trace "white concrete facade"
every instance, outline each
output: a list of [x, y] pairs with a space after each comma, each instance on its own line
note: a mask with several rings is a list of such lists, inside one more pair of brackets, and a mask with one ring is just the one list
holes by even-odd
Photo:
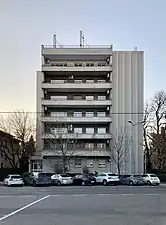
[[[126, 129], [127, 134], [133, 141], [128, 155], [122, 166], [123, 173], [139, 173], [143, 172], [143, 149], [142, 144], [143, 140], [142, 133], [143, 132], [141, 123], [143, 116], [143, 90], [144, 68], [144, 53], [139, 51], [130, 51], [126, 52], [118, 51], [112, 51], [112, 48], [107, 47], [83, 48], [60, 48], [46, 47], [42, 46], [42, 64], [41, 71], [37, 71], [37, 110], [38, 114], [37, 123], [37, 150], [40, 152], [43, 159], [43, 171], [53, 171], [56, 163], [56, 153], [57, 149], [46, 149], [46, 139], [49, 139], [46, 132], [46, 125], [51, 126], [56, 123], [57, 118], [50, 116], [52, 112], [56, 113], [65, 114], [62, 121], [73, 126], [73, 133], [67, 136], [68, 139], [79, 139], [81, 148], [77, 148], [79, 152], [77, 156], [82, 160], [81, 167], [79, 167], [74, 165], [74, 159], [71, 160], [69, 168], [70, 172], [81, 172], [82, 167], [88, 164], [89, 160], [94, 161], [88, 166], [91, 171], [117, 172], [117, 166], [110, 162], [109, 155], [107, 149], [112, 135], [116, 136], [122, 129]], [[82, 132], [75, 138], [74, 133], [74, 129], [78, 130], [81, 126]], [[84, 149], [86, 144], [91, 142], [93, 149]], [[93, 134], [86, 134], [88, 128], [94, 129]], [[90, 118], [85, 116], [89, 111], [94, 115]], [[74, 114], [81, 112], [81, 116], [74, 118]], [[97, 133], [100, 129], [105, 129], [104, 133]], [[139, 124], [133, 126], [127, 122], [132, 120], [133, 124]], [[104, 149], [98, 149], [99, 145], [104, 145]], [[87, 96], [93, 96], [92, 100], [86, 99]], [[98, 113], [105, 113], [105, 116], [98, 116]], [[83, 96], [78, 100], [73, 97]], [[70, 81], [71, 76], [74, 81]], [[80, 82], [75, 84], [75, 80]], [[58, 96], [62, 98], [57, 99]]]

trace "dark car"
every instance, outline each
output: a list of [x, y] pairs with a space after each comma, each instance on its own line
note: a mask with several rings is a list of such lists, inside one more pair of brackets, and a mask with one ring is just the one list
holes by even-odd
[[49, 173], [39, 172], [33, 172], [35, 173], [30, 172], [28, 173], [23, 174], [23, 180], [25, 184], [30, 185], [36, 186], [41, 185], [51, 185], [52, 183], [51, 177]]
[[88, 185], [94, 185], [96, 182], [95, 178], [93, 174], [80, 174], [76, 175], [73, 179], [73, 185], [83, 185], [81, 186]]

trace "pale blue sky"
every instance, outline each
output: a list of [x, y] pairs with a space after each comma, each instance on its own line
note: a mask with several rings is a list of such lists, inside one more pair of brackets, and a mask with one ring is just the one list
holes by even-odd
[[35, 111], [35, 104], [36, 72], [40, 67], [40, 44], [52, 44], [52, 36], [55, 31], [61, 44], [79, 44], [79, 32], [82, 28], [87, 42], [93, 45], [113, 44], [115, 50], [133, 50], [136, 45], [139, 50], [145, 50], [145, 99], [150, 98], [156, 90], [162, 89], [166, 89], [165, 69], [166, 63], [166, 59], [165, 55], [166, 51], [166, 15], [165, 11], [166, 7], [166, 0], [98, 0], [40, 0], [0, 0], [0, 104], [1, 106], [0, 111], [5, 111], [17, 109], [24, 109], [30, 111]]

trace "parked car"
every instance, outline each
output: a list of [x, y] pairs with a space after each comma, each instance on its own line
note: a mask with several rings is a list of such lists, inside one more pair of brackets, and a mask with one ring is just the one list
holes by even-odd
[[143, 185], [145, 184], [144, 179], [140, 176], [142, 175], [124, 175], [120, 176], [120, 183], [126, 185], [131, 185], [129, 186], [136, 185]]
[[67, 174], [55, 174], [51, 176], [52, 184], [55, 185], [59, 185], [57, 186], [64, 185], [69, 185], [73, 183], [73, 178]]
[[83, 185], [81, 186], [88, 185], [94, 185], [96, 182], [96, 180], [93, 174], [80, 174], [76, 175], [73, 179], [73, 184], [76, 185]]
[[96, 182], [96, 183], [106, 185], [110, 184], [114, 184], [115, 185], [119, 183], [119, 179], [118, 175], [109, 173], [100, 173], [95, 176]]
[[12, 174], [14, 175], [8, 175], [4, 180], [4, 185], [7, 186], [23, 186], [24, 184], [23, 180], [21, 176], [17, 174]]
[[49, 174], [50, 173], [38, 172], [33, 172], [35, 173], [29, 172], [31, 173], [27, 173], [23, 175], [24, 182], [28, 185], [38, 186], [39, 185], [50, 185], [52, 184], [51, 177]]
[[160, 183], [160, 179], [154, 174], [145, 174], [141, 175], [141, 176], [143, 180], [144, 180], [145, 184], [150, 185], [159, 185]]

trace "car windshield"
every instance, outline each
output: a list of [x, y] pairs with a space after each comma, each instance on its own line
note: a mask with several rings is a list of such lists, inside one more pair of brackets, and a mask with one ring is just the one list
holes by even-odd
[[145, 175], [141, 175], [141, 177], [147, 177], [146, 173]]
[[150, 177], [158, 177], [154, 174], [151, 174]]
[[39, 175], [37, 176], [41, 177], [39, 178], [50, 177], [50, 174], [46, 173], [39, 173]]
[[18, 175], [14, 175], [16, 176], [11, 176], [11, 178], [16, 179], [20, 179], [22, 177]]
[[70, 177], [70, 176], [66, 174], [62, 174], [61, 177]]

